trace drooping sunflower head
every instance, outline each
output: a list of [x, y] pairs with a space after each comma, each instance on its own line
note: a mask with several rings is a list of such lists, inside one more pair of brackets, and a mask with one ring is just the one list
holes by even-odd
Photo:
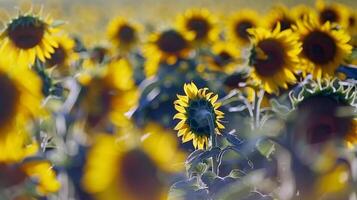
[[193, 38], [187, 35], [190, 34], [183, 34], [173, 29], [169, 29], [152, 35], [149, 39], [149, 43], [144, 47], [144, 55], [147, 59], [145, 65], [145, 72], [147, 76], [151, 76], [155, 74], [158, 69], [160, 64], [167, 64], [172, 65], [176, 63], [178, 59], [183, 58], [187, 58], [189, 55], [191, 50], [189, 41]]
[[213, 55], [208, 58], [209, 64], [209, 68], [213, 71], [218, 71], [222, 72], [231, 73], [236, 69], [238, 64], [240, 60], [239, 55], [240, 57], [240, 52], [237, 46], [232, 43], [226, 42], [215, 42], [212, 47], [212, 54]]
[[269, 93], [276, 93], [279, 91], [279, 87], [286, 89], [289, 84], [293, 84], [296, 80], [294, 73], [296, 73], [299, 69], [298, 56], [301, 50], [301, 45], [296, 35], [289, 29], [280, 32], [280, 24], [279, 26], [272, 31], [262, 28], [250, 29], [249, 32], [252, 36], [252, 47], [249, 59], [249, 63], [251, 67], [251, 77], [256, 83], [260, 84], [265, 91]]
[[1, 51], [7, 54], [10, 60], [16, 60], [16, 62], [26, 66], [34, 63], [36, 58], [40, 59], [44, 63], [46, 59], [51, 57], [50, 54], [54, 52], [54, 48], [58, 47], [57, 43], [54, 39], [54, 33], [58, 30], [52, 24], [52, 20], [48, 18], [43, 19], [42, 17], [31, 13], [20, 15], [8, 22], [6, 28], [2, 32], [0, 36], [3, 40], [1, 44], [0, 51]]
[[185, 95], [178, 95], [178, 100], [174, 101], [175, 108], [178, 112], [174, 117], [174, 119], [179, 119], [180, 121], [174, 129], [178, 131], [178, 136], [181, 137], [182, 135], [182, 140], [184, 143], [192, 140], [193, 144], [196, 149], [203, 149], [208, 148], [209, 142], [209, 138], [214, 134], [220, 134], [220, 130], [225, 128], [221, 123], [224, 116], [224, 113], [218, 110], [222, 103], [217, 102], [218, 96], [213, 94], [212, 92], [208, 92], [208, 88], [198, 89], [194, 83], [189, 84], [185, 84], [184, 87]]
[[230, 18], [227, 23], [227, 32], [228, 40], [233, 41], [238, 43], [238, 45], [246, 45], [250, 43], [250, 39], [249, 38], [250, 36], [247, 30], [251, 28], [256, 28], [260, 26], [260, 17], [258, 13], [256, 11], [248, 9], [243, 9], [233, 14]]
[[107, 34], [110, 41], [117, 47], [121, 50], [128, 50], [132, 47], [138, 42], [139, 38], [139, 34], [140, 26], [134, 23], [131, 23], [126, 19], [122, 17], [115, 17], [109, 24], [107, 28]]
[[278, 24], [280, 24], [280, 28], [282, 31], [285, 30], [289, 29], [295, 24], [295, 20], [294, 18], [286, 7], [282, 5], [278, 5], [273, 8], [270, 11], [266, 17], [265, 26], [268, 29], [273, 30], [277, 28]]
[[297, 94], [290, 93], [292, 103], [295, 109], [293, 135], [297, 139], [295, 143], [300, 143], [312, 145], [325, 143], [331, 141], [335, 141], [342, 140], [348, 147], [352, 147], [357, 143], [356, 120], [355, 116], [356, 108], [355, 104], [356, 94], [356, 86], [343, 86], [341, 82], [338, 79], [330, 80], [323, 79], [322, 82], [312, 82], [304, 86], [302, 90]]
[[343, 5], [335, 2], [328, 4], [326, 4], [324, 0], [317, 0], [316, 2], [317, 16], [318, 20], [321, 25], [325, 24], [326, 22], [335, 23], [345, 28], [347, 27], [348, 23], [348, 9]]
[[79, 58], [78, 54], [74, 51], [75, 45], [75, 41], [67, 35], [60, 35], [62, 36], [57, 36], [53, 39], [58, 42], [58, 47], [54, 47], [54, 52], [52, 53], [50, 58], [46, 60], [45, 66], [49, 68], [54, 67], [58, 67], [55, 69], [57, 69], [62, 72], [68, 72], [70, 69], [70, 67], [75, 60]]
[[321, 25], [315, 20], [312, 17], [308, 20], [298, 22], [294, 29], [299, 35], [300, 39], [302, 43], [302, 50], [300, 55], [302, 68], [303, 66], [307, 73], [312, 73], [314, 78], [319, 79], [322, 77], [334, 75], [335, 71], [343, 61], [345, 57], [351, 53], [352, 47], [349, 43], [350, 36], [341, 29], [337, 29], [332, 26], [330, 22], [326, 22], [325, 24]]
[[219, 34], [219, 31], [217, 25], [217, 19], [209, 10], [201, 8], [202, 9], [190, 9], [181, 15], [180, 14], [177, 18], [177, 27], [179, 31], [185, 34], [185, 33], [189, 33], [194, 35], [194, 41], [200, 43], [208, 43], [216, 40]]
[[85, 168], [84, 178], [82, 180], [83, 185], [86, 190], [100, 200], [114, 200], [119, 197], [124, 199], [133, 200], [139, 200], [143, 199], [152, 200], [160, 200], [167, 199], [168, 189], [169, 186], [167, 180], [163, 179], [163, 175], [167, 175], [178, 172], [182, 170], [185, 156], [183, 152], [178, 149], [178, 145], [175, 139], [172, 135], [161, 132], [155, 132], [151, 129], [142, 140], [142, 142], [134, 141], [133, 136], [126, 136], [120, 137], [113, 135], [99, 135], [89, 153], [88, 159]]
[[41, 112], [43, 114], [41, 107], [42, 96], [41, 89], [41, 83], [38, 77], [33, 72], [26, 68], [19, 66], [14, 65], [8, 62], [4, 62], [0, 61], [0, 92], [1, 90], [0, 99], [0, 133], [1, 131], [0, 137], [8, 132], [16, 129], [18, 125], [25, 125], [28, 121], [36, 116], [41, 116]]

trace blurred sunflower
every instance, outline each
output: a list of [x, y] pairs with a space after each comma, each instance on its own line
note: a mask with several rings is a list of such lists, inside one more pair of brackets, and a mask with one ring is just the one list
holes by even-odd
[[347, 28], [348, 24], [348, 9], [343, 5], [335, 2], [328, 4], [326, 4], [324, 0], [316, 0], [317, 17], [320, 24], [321, 25], [325, 24], [326, 22], [330, 22], [331, 24], [335, 23], [343, 27], [343, 28]]
[[44, 195], [55, 192], [59, 190], [60, 184], [56, 179], [56, 175], [51, 166], [50, 161], [35, 159], [26, 159], [36, 155], [38, 151], [38, 146], [37, 142], [32, 140], [25, 130], [21, 130], [25, 127], [17, 127], [17, 130], [8, 131], [0, 136], [0, 151], [2, 152], [0, 155], [0, 187], [5, 188], [23, 183], [26, 179], [31, 179], [36, 186], [37, 190], [40, 195]]
[[313, 77], [317, 79], [326, 76], [333, 75], [335, 71], [343, 61], [345, 57], [351, 53], [352, 47], [349, 43], [350, 37], [344, 30], [340, 29], [336, 29], [332, 26], [330, 22], [326, 22], [325, 24], [321, 25], [313, 19], [298, 22], [294, 29], [299, 36], [302, 43], [302, 49], [300, 57], [302, 66], [308, 73], [312, 73]]
[[217, 26], [218, 19], [207, 9], [202, 8], [200, 9], [190, 9], [185, 12], [181, 15], [177, 16], [176, 22], [178, 30], [184, 34], [193, 34], [194, 36], [193, 41], [198, 44], [206, 44], [217, 40], [219, 35], [219, 29]]
[[172, 29], [170, 29], [162, 32], [151, 35], [149, 39], [149, 43], [144, 47], [144, 55], [146, 59], [145, 66], [145, 72], [146, 76], [150, 76], [155, 75], [159, 67], [159, 64], [164, 63], [171, 65], [175, 64], [178, 59], [185, 58], [189, 56], [191, 50], [189, 41], [193, 38]]
[[173, 118], [181, 120], [174, 129], [178, 131], [178, 136], [181, 137], [182, 135], [182, 142], [184, 143], [192, 140], [193, 144], [196, 149], [203, 149], [208, 148], [208, 141], [212, 134], [220, 134], [220, 129], [224, 129], [224, 127], [221, 123], [224, 116], [224, 113], [218, 110], [222, 103], [217, 102], [218, 96], [219, 95], [215, 95], [211, 92], [207, 93], [209, 88], [198, 89], [194, 83], [186, 84], [184, 86], [185, 96], [177, 95], [179, 99], [174, 102], [175, 108], [178, 112]]
[[240, 62], [240, 52], [236, 45], [232, 43], [226, 42], [221, 42], [215, 42], [212, 47], [212, 56], [208, 57], [209, 67], [212, 71], [218, 71], [227, 73], [231, 73], [236, 70], [237, 66]]
[[140, 29], [140, 25], [133, 23], [129, 23], [129, 21], [123, 17], [115, 17], [109, 24], [107, 28], [107, 34], [109, 39], [115, 46], [119, 48], [119, 50], [126, 51], [130, 50], [138, 41], [139, 39], [138, 33]]
[[237, 12], [231, 16], [230, 17], [227, 23], [227, 36], [229, 41], [232, 41], [237, 42], [238, 45], [246, 45], [250, 44], [250, 40], [249, 38], [250, 36], [247, 30], [250, 28], [255, 28], [260, 27], [260, 17], [258, 13], [254, 10], [248, 9], [244, 9]]
[[177, 143], [175, 139], [172, 135], [159, 132], [151, 132], [144, 137], [140, 143], [132, 138], [132, 133], [123, 137], [119, 138], [117, 136], [104, 134], [98, 135], [94, 144], [89, 153], [87, 162], [85, 166], [85, 172], [82, 181], [83, 187], [97, 199], [110, 200], [124, 199], [129, 200], [162, 200], [167, 198], [169, 186], [167, 180], [163, 180], [163, 174], [169, 174], [178, 172], [183, 169], [185, 154], [179, 151]]
[[[328, 196], [330, 200], [331, 199], [348, 199], [349, 194], [348, 190], [353, 190], [352, 185], [353, 185], [352, 180], [352, 173], [351, 166], [348, 165], [350, 164], [344, 163], [339, 163], [326, 173], [323, 174], [317, 177], [314, 184], [313, 191], [313, 195], [310, 195], [311, 198], [317, 199], [323, 196]], [[335, 184], [330, 184], [333, 183]]]
[[266, 17], [265, 23], [265, 27], [271, 30], [275, 30], [277, 28], [278, 24], [280, 24], [280, 28], [282, 31], [288, 29], [289, 29], [295, 24], [295, 20], [288, 8], [282, 5], [278, 5], [273, 8], [270, 11]]
[[6, 62], [0, 60], [0, 92], [1, 90], [0, 99], [0, 132], [2, 133], [0, 137], [5, 135], [12, 130], [16, 130], [18, 126], [23, 126], [32, 118], [36, 116], [40, 116], [43, 114], [43, 110], [41, 108], [41, 102], [43, 97], [41, 90], [41, 80], [37, 77], [35, 73], [26, 68]]
[[79, 56], [74, 50], [75, 46], [75, 42], [73, 39], [66, 35], [60, 35], [62, 36], [57, 36], [53, 39], [58, 43], [58, 47], [54, 47], [55, 51], [51, 53], [51, 57], [47, 59], [46, 60], [45, 66], [49, 68], [53, 67], [57, 67], [56, 69], [61, 72], [67, 74], [69, 73], [71, 64], [76, 60], [80, 57]]
[[308, 144], [318, 144], [333, 140], [343, 140], [348, 147], [353, 147], [357, 142], [357, 119], [353, 117], [353, 112], [355, 112], [356, 108], [354, 104], [356, 97], [356, 88], [349, 86], [343, 86], [338, 79], [330, 80], [323, 79], [321, 83], [317, 82], [313, 82], [305, 86], [297, 95], [291, 94], [292, 103], [296, 109], [293, 133], [294, 137], [303, 140], [294, 140], [297, 141], [302, 141]]
[[251, 29], [248, 31], [252, 36], [252, 43], [253, 45], [249, 59], [250, 66], [252, 66], [251, 77], [256, 83], [261, 84], [262, 88], [268, 93], [278, 93], [280, 87], [287, 89], [288, 85], [296, 82], [296, 78], [294, 74], [299, 70], [298, 56], [301, 50], [301, 46], [296, 35], [289, 29], [280, 32], [280, 25], [278, 22], [278, 26], [272, 31], [263, 28]]
[[123, 59], [119, 59], [110, 62], [107, 67], [103, 68], [100, 74], [87, 76], [87, 74], [80, 78], [80, 80], [83, 85], [83, 99], [81, 101], [80, 105], [86, 116], [86, 122], [89, 127], [94, 128], [100, 125], [108, 119], [113, 123], [119, 126], [125, 126], [127, 120], [124, 114], [137, 103], [138, 95], [139, 95], [133, 79], [133, 71], [127, 60]]
[[316, 12], [312, 7], [302, 4], [298, 5], [297, 5], [291, 8], [290, 13], [291, 11], [291, 14], [295, 20], [304, 20], [310, 17]]
[[348, 25], [347, 29], [349, 34], [351, 35], [351, 39], [350, 43], [353, 47], [357, 47], [357, 14], [354, 9], [349, 9]]
[[52, 53], [54, 53], [55, 49], [58, 45], [54, 38], [54, 34], [57, 30], [53, 24], [52, 20], [49, 18], [43, 18], [38, 15], [30, 13], [25, 13], [27, 14], [20, 15], [10, 21], [2, 32], [0, 36], [1, 41], [0, 52], [6, 54], [9, 59], [24, 66], [30, 65], [34, 64], [36, 58], [40, 59], [43, 62], [45, 62], [46, 58], [50, 58]]

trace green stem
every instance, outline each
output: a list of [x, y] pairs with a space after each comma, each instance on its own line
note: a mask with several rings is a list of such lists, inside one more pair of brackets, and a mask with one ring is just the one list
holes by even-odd
[[[217, 136], [215, 132], [214, 120], [213, 119], [211, 115], [210, 116], [209, 114], [207, 119], [209, 124], [210, 130], [211, 141], [212, 145], [211, 146], [211, 150], [217, 147]], [[213, 155], [212, 160], [212, 172], [218, 175], [218, 162], [217, 160]]]
[[255, 93], [254, 110], [254, 125], [255, 129], [259, 128], [260, 124], [260, 111], [261, 103], [263, 99], [264, 95], [264, 90], [260, 90], [260, 91]]

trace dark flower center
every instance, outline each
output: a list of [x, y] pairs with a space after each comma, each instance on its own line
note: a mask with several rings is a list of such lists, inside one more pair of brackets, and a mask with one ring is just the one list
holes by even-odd
[[308, 59], [317, 64], [326, 64], [334, 60], [335, 57], [337, 52], [337, 47], [335, 41], [329, 34], [319, 31], [314, 31], [310, 33], [303, 39], [303, 53]]
[[256, 70], [257, 73], [262, 76], [271, 76], [273, 75], [281, 69], [283, 68], [285, 55], [284, 48], [281, 43], [273, 39], [267, 39], [258, 43], [257, 48], [258, 48], [265, 54], [266, 58], [256, 58], [254, 61], [254, 66]]
[[349, 26], [350, 27], [354, 27], [356, 24], [356, 18], [352, 16], [350, 16], [348, 20]]
[[110, 112], [113, 96], [116, 95], [114, 91], [110, 88], [104, 85], [103, 86], [102, 80], [97, 79], [99, 80], [93, 80], [88, 87], [84, 90], [86, 94], [85, 95], [86, 98], [84, 99], [85, 107], [88, 113], [88, 121], [89, 125], [94, 126], [101, 122], [102, 119]]
[[341, 117], [337, 116], [338, 109], [345, 105], [344, 103], [340, 103], [337, 99], [328, 96], [316, 95], [318, 96], [309, 97], [302, 101], [299, 105], [297, 111], [298, 116], [297, 116], [295, 129], [296, 137], [304, 137], [309, 144], [315, 144], [324, 142], [332, 139], [337, 138], [343, 139], [347, 135], [352, 124], [352, 119], [348, 117]]
[[212, 105], [208, 100], [204, 99], [197, 99], [195, 100], [191, 100], [187, 109], [188, 116], [187, 118], [187, 122], [189, 126], [193, 133], [199, 136], [205, 136], [210, 137], [211, 130], [210, 127], [210, 119], [209, 115], [211, 115], [212, 119], [215, 120], [215, 116], [214, 109]]
[[94, 47], [90, 53], [90, 59], [94, 62], [98, 63], [102, 63], [104, 59], [106, 54], [107, 54], [107, 49], [106, 49], [102, 47]]
[[160, 36], [157, 42], [158, 47], [164, 52], [170, 53], [172, 54], [176, 54], [180, 52], [187, 47], [187, 42], [181, 34], [173, 30], [170, 30], [163, 32]]
[[27, 175], [17, 166], [0, 163], [0, 187], [4, 188], [13, 186], [17, 185], [21, 183], [26, 180]]
[[132, 196], [139, 200], [141, 199], [154, 200], [158, 199], [158, 197], [162, 188], [162, 184], [158, 177], [158, 171], [157, 167], [151, 158], [147, 154], [140, 150], [136, 149], [125, 153], [122, 158], [120, 164], [120, 170], [119, 177], [125, 188]]
[[45, 29], [45, 25], [42, 21], [37, 18], [30, 16], [21, 16], [14, 20], [8, 25], [7, 32], [11, 41], [13, 41], [18, 48], [25, 49], [29, 49], [34, 47], [40, 43], [41, 42], [44, 35]]
[[226, 65], [230, 62], [231, 62], [233, 58], [232, 57], [228, 52], [224, 51], [223, 51], [218, 54], [218, 55], [214, 57], [214, 62], [217, 66], [222, 67]]
[[54, 53], [51, 54], [51, 58], [48, 60], [47, 61], [48, 66], [51, 67], [56, 65], [60, 65], [59, 66], [64, 64], [67, 56], [67, 54], [64, 48], [60, 45], [56, 48], [55, 49]]
[[253, 23], [247, 20], [243, 20], [236, 24], [235, 28], [235, 32], [236, 36], [245, 40], [249, 41], [249, 36], [250, 36], [248, 32], [246, 31], [250, 28], [254, 27]]
[[321, 12], [319, 18], [320, 22], [323, 24], [328, 21], [333, 22], [338, 22], [339, 20], [339, 16], [335, 9], [329, 8], [327, 8], [322, 11]]
[[121, 42], [126, 44], [130, 44], [130, 43], [134, 42], [135, 38], [135, 31], [131, 26], [127, 25], [124, 25], [120, 27], [118, 31], [118, 37], [120, 41]]
[[19, 92], [15, 84], [10, 80], [8, 76], [4, 74], [0, 74], [0, 127], [7, 125], [12, 118], [16, 113], [17, 111], [17, 106], [19, 98]]
[[281, 26], [281, 31], [291, 28], [291, 27], [294, 23], [295, 22], [291, 19], [286, 17], [283, 18], [278, 20], [273, 24], [273, 28], [274, 30], [279, 22]]
[[247, 80], [246, 75], [241, 73], [236, 73], [234, 74], [233, 74], [227, 77], [224, 82], [224, 85], [230, 88], [238, 88], [238, 85], [241, 83], [245, 83]]
[[187, 25], [188, 30], [193, 31], [196, 35], [195, 34], [195, 39], [201, 40], [199, 39], [204, 39], [206, 38], [211, 27], [210, 26], [210, 25], [206, 19], [199, 17], [194, 17], [188, 21], [186, 27]]

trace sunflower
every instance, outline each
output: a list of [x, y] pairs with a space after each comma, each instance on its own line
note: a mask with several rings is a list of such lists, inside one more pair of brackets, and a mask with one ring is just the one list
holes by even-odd
[[136, 104], [138, 97], [138, 91], [136, 88], [133, 78], [133, 71], [127, 60], [123, 59], [118, 59], [120, 60], [111, 61], [108, 66], [102, 69], [99, 74], [87, 74], [80, 78], [80, 80], [83, 86], [83, 98], [81, 101], [80, 105], [86, 116], [87, 125], [92, 128], [94, 128], [100, 125], [108, 119], [113, 123], [123, 127], [127, 121], [124, 115], [131, 108]]
[[43, 110], [41, 108], [41, 102], [43, 97], [41, 91], [41, 80], [29, 69], [16, 65], [10, 63], [6, 61], [0, 61], [0, 92], [1, 90], [0, 99], [0, 132], [3, 134], [0, 134], [0, 138], [15, 129], [19, 126], [23, 126], [32, 118], [39, 115], [43, 114]]
[[95, 143], [89, 152], [82, 183], [85, 190], [93, 195], [97, 200], [114, 200], [118, 199], [135, 200], [147, 199], [148, 200], [160, 200], [167, 199], [168, 189], [168, 183], [162, 177], [163, 174], [171, 174], [176, 173], [182, 170], [185, 156], [182, 152], [178, 150], [178, 145], [175, 139], [172, 135], [161, 132], [149, 132], [140, 143], [132, 138], [133, 134], [121, 137], [113, 135], [102, 134], [97, 136]]
[[23, 127], [17, 127], [17, 130], [8, 131], [6, 134], [3, 133], [0, 138], [0, 151], [2, 152], [0, 155], [0, 179], [1, 187], [10, 187], [24, 182], [25, 180], [30, 179], [36, 184], [39, 194], [44, 195], [58, 191], [60, 184], [56, 179], [56, 175], [52, 169], [51, 165], [48, 160], [32, 159], [25, 160], [34, 156], [38, 153], [39, 147], [36, 141], [32, 140]]
[[297, 5], [291, 8], [290, 13], [291, 11], [291, 14], [295, 20], [304, 20], [310, 17], [314, 14], [315, 10], [313, 8], [303, 4], [299, 4], [301, 5]]
[[45, 66], [49, 68], [54, 67], [56, 66], [58, 70], [65, 73], [67, 72], [68, 73], [70, 69], [71, 64], [79, 58], [78, 54], [74, 51], [75, 46], [75, 42], [73, 39], [66, 35], [60, 35], [62, 36], [57, 36], [53, 39], [58, 43], [58, 47], [56, 47], [54, 52], [52, 53], [50, 58], [46, 59]]
[[357, 14], [354, 9], [349, 9], [348, 24], [347, 30], [350, 35], [351, 35], [351, 39], [350, 44], [354, 46], [352, 47], [357, 47]]
[[0, 48], [0, 53], [6, 54], [9, 60], [15, 61], [20, 64], [25, 66], [34, 64], [36, 57], [43, 62], [45, 62], [46, 58], [50, 58], [52, 53], [54, 53], [55, 49], [58, 45], [54, 38], [54, 33], [58, 30], [53, 24], [52, 20], [48, 17], [44, 19], [40, 16], [35, 14], [30, 13], [26, 13], [18, 16], [10, 21], [0, 35], [0, 39], [2, 40]]
[[320, 24], [321, 25], [325, 24], [326, 22], [335, 23], [345, 28], [348, 26], [348, 9], [343, 5], [335, 2], [328, 4], [325, 3], [324, 0], [316, 0], [317, 17]]
[[216, 41], [219, 35], [219, 30], [217, 26], [217, 21], [218, 21], [217, 17], [212, 14], [209, 10], [203, 8], [199, 9], [190, 9], [186, 11], [182, 14], [177, 16], [176, 22], [178, 30], [184, 34], [189, 33], [194, 35], [193, 41], [197, 43], [197, 44], [201, 44], [205, 43], [206, 44], [211, 42]]
[[334, 75], [335, 71], [343, 61], [345, 57], [351, 53], [352, 47], [349, 43], [350, 36], [341, 29], [337, 29], [332, 26], [330, 22], [321, 25], [316, 21], [311, 18], [308, 20], [298, 22], [294, 29], [299, 36], [302, 43], [302, 50], [300, 55], [302, 68], [303, 66], [309, 74], [311, 72], [314, 78], [319, 79], [324, 76]]
[[277, 27], [279, 23], [282, 31], [288, 29], [290, 29], [295, 23], [295, 19], [290, 12], [285, 6], [281, 5], [277, 5], [272, 9], [270, 11], [266, 17], [265, 24], [266, 29], [275, 30]]
[[252, 80], [260, 85], [261, 84], [263, 89], [268, 93], [278, 93], [278, 87], [288, 88], [288, 84], [296, 83], [296, 78], [294, 74], [299, 70], [298, 56], [301, 50], [301, 45], [298, 41], [298, 39], [294, 33], [289, 29], [280, 32], [280, 24], [272, 31], [263, 28], [251, 29], [248, 31], [252, 36], [252, 42], [253, 46], [251, 52], [249, 60], [250, 66], [252, 66], [251, 75]]
[[129, 23], [129, 21], [122, 17], [115, 17], [109, 24], [107, 28], [107, 34], [110, 41], [117, 47], [121, 50], [125, 51], [129, 50], [138, 42], [139, 38], [138, 33], [141, 28], [140, 27], [140, 26], [134, 23]]
[[232, 73], [237, 67], [237, 66], [240, 62], [240, 52], [236, 45], [232, 43], [226, 42], [215, 42], [212, 47], [212, 54], [213, 55], [208, 58], [209, 64], [210, 69], [214, 71], [219, 71], [228, 73]]
[[348, 114], [347, 110], [356, 110], [355, 104], [356, 94], [356, 88], [352, 86], [344, 86], [342, 82], [336, 79], [330, 80], [326, 79], [322, 79], [321, 82], [312, 82], [304, 86], [300, 92], [296, 94], [291, 93], [290, 98], [295, 109], [293, 134], [298, 140], [293, 141], [301, 141], [308, 144], [318, 144], [327, 142], [333, 140], [342, 140], [349, 148], [357, 144], [357, 119], [353, 117], [353, 113]]
[[255, 28], [260, 27], [260, 17], [258, 13], [254, 10], [248, 9], [244, 9], [237, 12], [230, 17], [227, 23], [227, 36], [229, 41], [232, 41], [237, 42], [238, 45], [246, 45], [250, 44], [250, 40], [249, 38], [250, 36], [247, 30], [250, 28]]
[[189, 41], [193, 38], [186, 34], [182, 34], [174, 29], [169, 29], [156, 34], [151, 35], [149, 39], [149, 43], [144, 47], [144, 55], [146, 59], [145, 66], [145, 75], [150, 76], [155, 75], [159, 68], [159, 64], [163, 63], [167, 64], [172, 65], [176, 63], [178, 59], [182, 58], [186, 58], [189, 56], [191, 48], [190, 47], [190, 43]]
[[218, 110], [222, 103], [217, 102], [218, 96], [213, 94], [212, 92], [208, 92], [208, 88], [198, 89], [194, 83], [190, 83], [184, 85], [185, 96], [178, 95], [178, 100], [174, 101], [175, 108], [178, 112], [173, 118], [181, 120], [174, 129], [178, 131], [178, 137], [182, 136], [183, 143], [193, 140], [193, 144], [196, 149], [201, 149], [208, 148], [208, 141], [212, 133], [216, 134], [220, 134], [220, 129], [225, 129], [221, 122], [224, 116], [224, 113]]

